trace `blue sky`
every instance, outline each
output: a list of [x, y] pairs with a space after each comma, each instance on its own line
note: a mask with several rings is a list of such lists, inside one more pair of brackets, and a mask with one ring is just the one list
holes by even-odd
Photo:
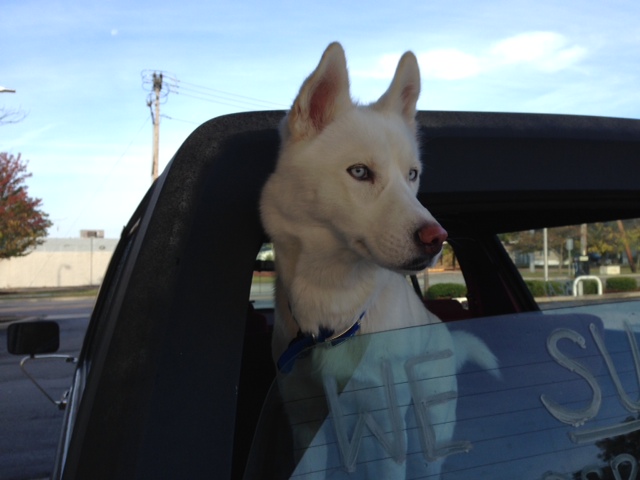
[[104, 229], [107, 236], [116, 238], [151, 182], [152, 124], [146, 100], [150, 87], [142, 85], [142, 70], [167, 72], [173, 86], [161, 108], [160, 163], [161, 170], [196, 125], [219, 115], [248, 110], [288, 108], [304, 78], [313, 70], [327, 44], [337, 39], [345, 46], [351, 75], [353, 97], [363, 102], [374, 101], [386, 88], [401, 52], [412, 49], [418, 56], [422, 74], [420, 109], [535, 112], [640, 117], [640, 3], [636, 0], [507, 0], [333, 1], [245, 1], [83, 0], [3, 0], [0, 60], [0, 86], [15, 89], [17, 93], [0, 93], [0, 109], [21, 109], [28, 114], [22, 122], [0, 126], [0, 150], [21, 155], [30, 162], [29, 194], [43, 199], [43, 207], [53, 222], [51, 237], [77, 237], [81, 229]]

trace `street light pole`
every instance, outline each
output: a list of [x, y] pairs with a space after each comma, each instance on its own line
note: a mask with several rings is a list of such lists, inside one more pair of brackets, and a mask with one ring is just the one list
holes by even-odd
[[0, 86], [0, 93], [16, 93], [16, 90], [7, 88], [5, 87]]

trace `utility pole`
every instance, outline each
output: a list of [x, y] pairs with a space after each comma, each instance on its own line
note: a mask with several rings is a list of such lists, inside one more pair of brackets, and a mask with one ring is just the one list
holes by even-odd
[[[156, 180], [158, 176], [159, 143], [160, 106], [160, 94], [162, 90], [163, 74], [154, 72], [152, 77], [153, 81], [153, 90], [155, 94], [155, 98], [153, 103], [155, 112], [152, 111], [153, 129], [153, 143], [152, 166], [152, 173], [151, 171], [152, 181]], [[149, 99], [146, 104], [151, 108], [152, 101]]]
[[177, 79], [170, 73], [159, 71], [144, 70], [141, 72], [143, 88], [151, 90], [147, 97], [146, 105], [150, 108], [150, 112], [153, 123], [153, 137], [152, 168], [151, 172], [152, 182], [156, 180], [158, 176], [159, 164], [159, 142], [160, 112], [160, 104], [165, 102], [169, 94], [172, 90], [176, 93], [177, 83]]
[[587, 224], [581, 224], [580, 229], [580, 251], [582, 256], [586, 256], [587, 254]]
[[624, 226], [621, 220], [617, 220], [617, 223], [619, 231], [620, 232], [625, 251], [629, 264], [630, 269], [632, 273], [636, 273], [636, 267], [629, 244]]

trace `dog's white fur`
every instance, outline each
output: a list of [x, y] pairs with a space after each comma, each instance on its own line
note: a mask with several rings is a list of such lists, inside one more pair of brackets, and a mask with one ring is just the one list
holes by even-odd
[[[421, 169], [416, 130], [416, 105], [420, 91], [420, 76], [416, 57], [409, 51], [402, 56], [390, 86], [377, 102], [366, 106], [356, 105], [351, 99], [344, 51], [338, 43], [332, 43], [326, 50], [317, 68], [305, 81], [290, 111], [281, 125], [282, 144], [276, 169], [265, 185], [261, 200], [262, 220], [276, 251], [276, 312], [272, 348], [275, 362], [298, 332], [317, 335], [321, 327], [337, 332], [347, 330], [364, 310], [360, 334], [439, 322], [438, 318], [427, 310], [405, 278], [406, 273], [418, 271], [430, 265], [440, 252], [446, 233], [429, 212], [416, 198]], [[415, 345], [407, 345], [406, 354], [414, 355], [427, 343], [439, 342], [429, 348], [451, 349], [456, 357], [441, 372], [454, 378], [456, 369], [469, 358], [487, 369], [497, 368], [496, 359], [481, 341], [469, 334], [451, 335], [443, 327], [435, 339], [416, 339]], [[343, 357], [330, 362], [330, 375], [338, 375]], [[442, 433], [446, 442], [452, 435], [452, 430]], [[360, 377], [380, 374], [373, 372], [361, 372]], [[439, 415], [452, 416], [449, 407]], [[394, 358], [399, 355], [396, 351], [388, 354]]]

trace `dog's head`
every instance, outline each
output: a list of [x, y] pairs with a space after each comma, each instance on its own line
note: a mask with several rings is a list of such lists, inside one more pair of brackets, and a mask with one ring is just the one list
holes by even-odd
[[280, 241], [302, 248], [309, 247], [318, 249], [318, 253], [327, 248], [338, 249], [343, 259], [369, 260], [380, 266], [400, 272], [418, 271], [430, 265], [440, 252], [447, 233], [416, 198], [422, 168], [416, 138], [416, 105], [420, 90], [420, 76], [416, 57], [409, 51], [401, 58], [390, 86], [377, 102], [367, 106], [358, 106], [351, 100], [345, 54], [339, 43], [333, 43], [326, 49], [316, 70], [306, 79], [290, 111], [281, 124], [282, 145], [276, 170], [265, 186], [261, 203], [263, 223], [276, 244]]

